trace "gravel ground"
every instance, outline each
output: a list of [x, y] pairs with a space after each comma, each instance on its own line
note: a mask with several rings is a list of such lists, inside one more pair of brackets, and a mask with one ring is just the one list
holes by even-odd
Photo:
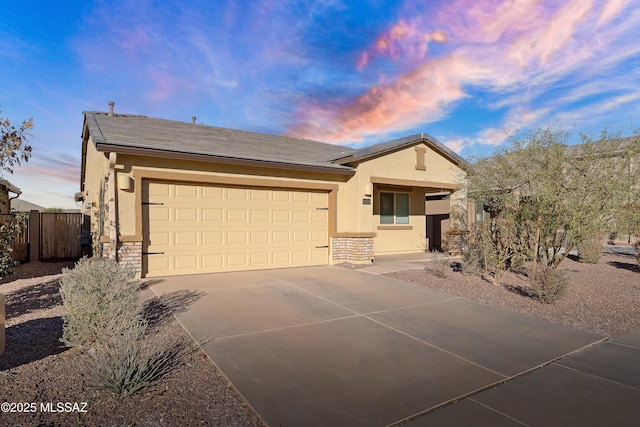
[[[86, 355], [63, 347], [59, 342], [62, 332], [64, 310], [60, 296], [58, 282], [62, 267], [71, 267], [73, 263], [42, 263], [34, 262], [19, 266], [15, 274], [0, 282], [0, 292], [6, 295], [6, 350], [0, 357], [0, 402], [36, 403], [36, 411], [32, 413], [0, 413], [0, 426], [203, 426], [262, 426], [261, 420], [208, 358], [193, 342], [171, 315], [169, 310], [183, 308], [189, 299], [174, 296], [172, 300], [160, 300], [148, 289], [143, 290], [142, 295], [150, 325], [150, 339], [169, 337], [184, 340], [186, 348], [176, 368], [146, 391], [122, 400], [113, 397], [93, 387], [86, 368]], [[57, 413], [43, 412], [39, 404], [48, 402], [86, 403], [86, 412]]]
[[464, 297], [469, 299], [547, 320], [574, 328], [601, 334], [612, 337], [640, 328], [640, 272], [634, 256], [621, 254], [605, 254], [597, 265], [578, 263], [574, 257], [567, 258], [558, 267], [566, 273], [568, 284], [565, 294], [561, 299], [549, 304], [544, 304], [509, 289], [528, 286], [526, 277], [509, 273], [500, 287], [496, 286], [480, 278], [448, 270], [445, 278], [441, 279], [425, 269], [390, 273], [386, 276]]

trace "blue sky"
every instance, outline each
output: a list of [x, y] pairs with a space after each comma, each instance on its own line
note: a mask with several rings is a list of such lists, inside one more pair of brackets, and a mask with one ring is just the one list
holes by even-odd
[[0, 20], [0, 115], [16, 123], [33, 116], [34, 128], [31, 132], [33, 159], [6, 178], [23, 190], [22, 198], [44, 206], [74, 207], [73, 194], [79, 191], [82, 111], [107, 111], [107, 101], [116, 101], [116, 112], [139, 114], [189, 122], [194, 114], [207, 125], [302, 137], [334, 143], [362, 146], [420, 132], [429, 133], [465, 157], [488, 154], [515, 132], [556, 123], [573, 132], [599, 133], [604, 127], [627, 134], [640, 126], [640, 7], [639, 0], [509, 0], [386, 1], [382, 0], [264, 1], [175, 1], [123, 0], [101, 1], [36, 1], [4, 0]]

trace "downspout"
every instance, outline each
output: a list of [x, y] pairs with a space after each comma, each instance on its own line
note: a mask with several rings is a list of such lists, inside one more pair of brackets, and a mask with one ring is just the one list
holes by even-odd
[[116, 193], [115, 168], [117, 155], [114, 151], [109, 154], [109, 230], [109, 259], [117, 261], [117, 246], [118, 242], [117, 233], [117, 224], [116, 201]]

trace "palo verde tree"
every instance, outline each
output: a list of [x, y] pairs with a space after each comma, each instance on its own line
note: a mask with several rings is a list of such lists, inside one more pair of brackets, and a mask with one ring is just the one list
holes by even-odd
[[638, 157], [640, 140], [636, 138], [624, 138], [604, 132], [597, 138], [582, 135], [582, 144], [571, 146], [567, 144], [569, 133], [559, 128], [544, 128], [531, 131], [521, 137], [512, 139], [508, 147], [475, 162], [467, 180], [467, 191], [469, 196], [482, 204], [496, 218], [506, 219], [516, 229], [510, 231], [514, 242], [514, 257], [525, 255], [532, 259], [534, 276], [539, 263], [547, 267], [556, 268], [575, 246], [584, 240], [602, 235], [615, 223], [621, 208], [629, 197], [629, 180], [624, 171], [629, 171], [629, 162]]
[[[12, 125], [8, 119], [0, 116], [0, 168], [8, 173], [13, 174], [15, 167], [19, 167], [22, 163], [28, 161], [31, 156], [32, 148], [27, 142], [28, 130], [33, 129], [33, 124], [32, 119], [24, 121], [19, 125]], [[0, 222], [0, 279], [9, 274], [16, 263], [12, 260], [10, 242], [15, 239], [15, 235], [20, 231], [24, 218], [18, 217], [14, 220], [9, 220]]]

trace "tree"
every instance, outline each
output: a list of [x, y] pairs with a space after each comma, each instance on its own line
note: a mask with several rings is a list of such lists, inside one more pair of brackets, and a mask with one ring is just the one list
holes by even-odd
[[491, 156], [476, 161], [467, 180], [468, 196], [483, 204], [494, 217], [509, 219], [512, 224], [530, 224], [529, 231], [518, 238], [528, 240], [523, 248], [532, 259], [534, 277], [539, 263], [555, 269], [575, 246], [585, 239], [599, 236], [615, 224], [623, 206], [628, 206], [631, 183], [624, 171], [628, 171], [630, 164], [640, 151], [640, 139], [636, 137], [623, 139], [604, 131], [597, 139], [582, 134], [582, 144], [568, 147], [568, 133], [559, 128], [544, 128], [531, 131], [522, 137], [511, 140], [509, 147], [498, 151]]
[[33, 129], [33, 122], [32, 118], [22, 122], [20, 126], [11, 125], [9, 120], [0, 116], [0, 167], [4, 170], [12, 174], [15, 166], [20, 166], [23, 161], [27, 162], [31, 156], [32, 148], [27, 142], [28, 130]]
[[[12, 125], [8, 119], [0, 117], [0, 169], [13, 174], [15, 166], [19, 166], [24, 162], [28, 161], [31, 156], [32, 148], [28, 143], [27, 136], [27, 131], [33, 128], [33, 122], [31, 118], [22, 122], [19, 126]], [[21, 225], [24, 221], [23, 216], [17, 216], [14, 220], [4, 221], [0, 226], [0, 279], [4, 277], [11, 272], [16, 263], [12, 260], [10, 243], [21, 229]]]

